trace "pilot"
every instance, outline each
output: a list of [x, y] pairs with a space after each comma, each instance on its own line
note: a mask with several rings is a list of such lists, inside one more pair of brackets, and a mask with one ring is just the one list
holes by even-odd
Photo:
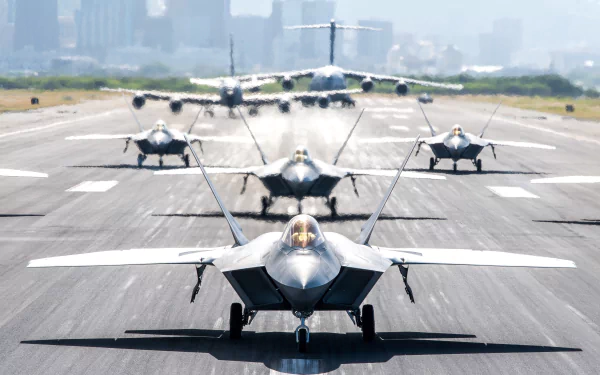
[[162, 120], [158, 120], [160, 121], [157, 121], [154, 128], [154, 132], [160, 132], [164, 131], [166, 127], [166, 123]]
[[296, 150], [293, 158], [296, 163], [304, 163], [309, 160], [310, 160], [307, 149], [303, 146], [299, 146]]
[[284, 235], [284, 242], [289, 246], [295, 248], [302, 248], [315, 247], [321, 244], [324, 240], [317, 223], [314, 218], [306, 215], [299, 215], [289, 224], [289, 228]]
[[455, 136], [464, 136], [464, 132], [461, 126], [459, 125], [454, 125], [452, 129], [452, 135]]

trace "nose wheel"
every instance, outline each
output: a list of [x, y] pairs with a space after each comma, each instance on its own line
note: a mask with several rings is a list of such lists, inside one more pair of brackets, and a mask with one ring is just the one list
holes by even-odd
[[162, 156], [159, 158], [159, 166], [161, 169], [164, 165], [164, 162]]
[[295, 333], [297, 346], [300, 353], [306, 353], [308, 350], [308, 346], [310, 339], [310, 331], [308, 327], [305, 323], [305, 320], [309, 318], [312, 315], [313, 311], [307, 312], [303, 312], [294, 310], [293, 313], [296, 317], [300, 319], [300, 325], [296, 328]]
[[457, 164], [455, 161], [453, 164], [453, 171], [456, 172], [457, 172]]

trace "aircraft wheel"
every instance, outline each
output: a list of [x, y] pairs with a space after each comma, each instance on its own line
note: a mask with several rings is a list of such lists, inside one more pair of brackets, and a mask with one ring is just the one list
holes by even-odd
[[482, 160], [480, 159], [478, 159], [476, 163], [477, 171], [480, 172], [482, 171]]
[[257, 116], [258, 114], [258, 108], [254, 107], [251, 107], [249, 110], [249, 115], [253, 117]]
[[453, 166], [453, 171], [456, 172], [457, 172], [457, 163], [454, 163]]
[[375, 328], [374, 309], [372, 305], [367, 304], [363, 306], [361, 319], [362, 323], [362, 330], [363, 340], [366, 342], [370, 342], [374, 340], [375, 336]]
[[435, 160], [432, 156], [430, 159], [429, 170], [432, 171], [434, 170], [435, 164]]
[[189, 168], [190, 166], [190, 159], [189, 154], [185, 154], [184, 157], [184, 161], [186, 168]]
[[164, 166], [164, 162], [162, 158], [160, 158], [159, 161], [159, 167], [162, 168]]
[[142, 154], [138, 154], [137, 163], [139, 168], [141, 168], [145, 159], [144, 155]]
[[307, 338], [308, 340], [307, 330], [305, 329], [300, 329], [298, 332], [298, 344], [297, 342], [298, 347], [298, 351], [301, 353], [306, 353], [308, 348], [308, 343]]
[[263, 216], [267, 214], [267, 211], [269, 207], [269, 201], [268, 197], [264, 196], [262, 196], [261, 199], [262, 208], [261, 213]]
[[330, 201], [330, 204], [331, 216], [337, 216], [337, 199], [336, 197], [332, 197]]
[[241, 335], [243, 326], [243, 320], [242, 305], [239, 303], [232, 303], [230, 309], [229, 329], [230, 333], [230, 339], [241, 339]]

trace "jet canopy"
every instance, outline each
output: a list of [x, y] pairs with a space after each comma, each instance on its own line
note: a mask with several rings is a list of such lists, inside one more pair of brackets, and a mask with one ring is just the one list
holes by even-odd
[[294, 161], [298, 163], [304, 163], [311, 160], [311, 158], [306, 147], [302, 146], [298, 146], [294, 153], [293, 158]]
[[322, 244], [325, 240], [317, 222], [314, 218], [308, 215], [299, 215], [292, 218], [284, 230], [281, 241], [288, 246], [294, 248], [300, 248], [305, 249], [310, 248], [314, 248]]
[[464, 132], [463, 128], [459, 125], [454, 125], [451, 132], [453, 136], [464, 136]]
[[153, 131], [156, 132], [161, 132], [165, 131], [167, 127], [165, 122], [162, 120], [158, 120], [160, 121], [157, 121], [154, 127]]

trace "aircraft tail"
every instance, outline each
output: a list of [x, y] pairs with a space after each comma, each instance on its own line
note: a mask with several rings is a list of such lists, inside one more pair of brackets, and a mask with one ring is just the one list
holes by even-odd
[[195, 151], [192, 147], [189, 140], [187, 134], [184, 134], [184, 137], [188, 146], [198, 165], [217, 202], [227, 221], [231, 231], [234, 239], [237, 246], [242, 246], [250, 242], [244, 235], [242, 231], [241, 227], [235, 218], [231, 214], [224, 205], [222, 201], [199, 158]]
[[353, 127], [351, 129], [346, 139], [337, 153], [333, 160], [332, 165], [336, 165], [338, 161], [341, 154], [345, 148], [349, 140], [360, 120], [365, 110], [364, 108], [363, 108]]
[[428, 118], [420, 102], [418, 102], [418, 104], [422, 112], [429, 127], [432, 137], [437, 135], [435, 130], [428, 119]]
[[230, 34], [230, 73], [231, 77], [234, 77], [235, 75], [234, 53], [234, 45], [233, 34]]
[[502, 103], [502, 101], [500, 101], [500, 102], [495, 109], [490, 117], [488, 121], [481, 131], [479, 135], [480, 138], [482, 138], [484, 134], [491, 122], [498, 109], [499, 109]]
[[145, 131], [144, 130], [143, 126], [137, 117], [130, 104], [125, 97], [124, 93], [123, 95], [123, 98], [127, 106], [131, 113], [139, 128], [139, 131], [141, 132]]
[[370, 239], [372, 233], [374, 229], [376, 223], [382, 211], [401, 175], [408, 161], [419, 141], [420, 136], [417, 136], [413, 145], [410, 151], [405, 158], [391, 184], [382, 200], [376, 210], [371, 216], [368, 220], [363, 226], [360, 234], [357, 240], [357, 243], [363, 245], [367, 245]]
[[335, 44], [336, 30], [339, 29], [361, 30], [380, 31], [381, 29], [359, 26], [351, 26], [339, 25], [332, 19], [329, 24], [323, 24], [305, 25], [285, 27], [285, 29], [330, 29], [330, 65], [334, 65], [335, 55]]
[[264, 165], [268, 165], [268, 160], [265, 154], [261, 148], [251, 129], [244, 116], [242, 112], [238, 106], [238, 111], [242, 120], [250, 133], [251, 136], [259, 152]]

